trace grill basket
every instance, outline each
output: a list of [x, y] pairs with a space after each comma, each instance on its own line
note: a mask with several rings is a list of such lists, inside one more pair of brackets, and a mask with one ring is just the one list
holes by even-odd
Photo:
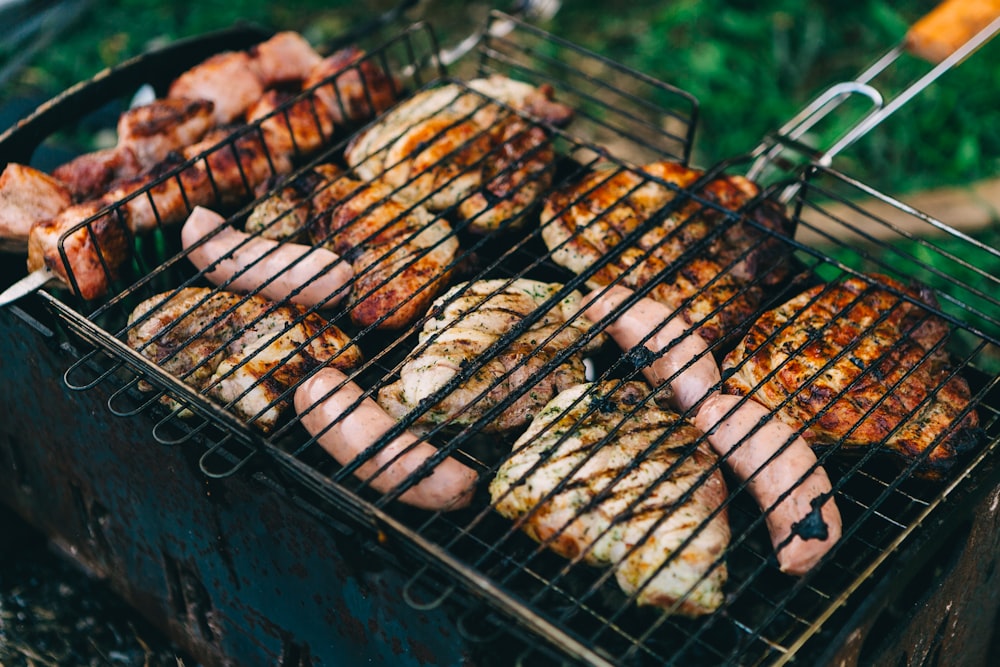
[[[402, 595], [412, 607], [427, 611], [454, 601], [465, 610], [483, 610], [477, 625], [486, 638], [512, 631], [527, 639], [521, 660], [564, 658], [592, 664], [780, 664], [794, 658], [820, 662], [834, 657], [828, 643], [870, 590], [883, 588], [901, 550], [929, 533], [960, 543], [959, 531], [970, 527], [960, 508], [978, 501], [994, 483], [993, 451], [1000, 443], [1000, 327], [997, 276], [981, 266], [998, 266], [999, 251], [829, 167], [812, 164], [770, 169], [762, 193], [734, 212], [705, 196], [702, 186], [714, 179], [748, 172], [753, 156], [715, 164], [625, 241], [635, 240], [668, 215], [680, 216], [681, 228], [708, 215], [718, 221], [716, 231], [689, 250], [693, 257], [733, 226], [748, 225], [757, 233], [742, 259], [764, 244], [780, 244], [792, 269], [774, 285], [759, 277], [740, 288], [765, 292], [755, 316], [813, 286], [880, 274], [918, 284], [935, 298], [927, 308], [946, 328], [942, 344], [951, 356], [953, 373], [968, 381], [981, 432], [972, 448], [938, 481], [919, 478], [920, 457], [900, 465], [878, 442], [855, 456], [836, 445], [817, 452], [832, 481], [845, 535], [819, 567], [799, 579], [779, 573], [762, 517], [744, 484], [727, 476], [730, 493], [725, 503], [733, 539], [721, 558], [730, 571], [723, 604], [717, 612], [694, 620], [637, 605], [616, 587], [611, 571], [560, 558], [529, 539], [493, 510], [485, 487], [509, 453], [515, 436], [485, 436], [482, 427], [531, 388], [515, 390], [470, 426], [446, 423], [429, 434], [442, 453], [475, 468], [482, 480], [470, 508], [451, 513], [411, 509], [397, 499], [419, 478], [386, 495], [375, 492], [353, 474], [359, 464], [339, 466], [291, 415], [268, 434], [146, 359], [127, 344], [129, 314], [142, 300], [183, 287], [209, 285], [181, 249], [177, 224], [163, 224], [135, 242], [135, 253], [111, 280], [108, 294], [87, 302], [62, 291], [38, 294], [82, 353], [63, 375], [69, 389], [106, 394], [109, 413], [148, 424], [157, 443], [182, 448], [211, 480], [237, 475], [265, 475], [289, 486], [334, 521], [347, 523], [367, 540], [386, 544], [416, 572]], [[464, 87], [469, 78], [499, 73], [537, 85], [549, 84], [577, 114], [567, 128], [547, 127], [557, 154], [551, 190], [599, 169], [629, 169], [663, 159], [689, 164], [699, 109], [691, 96], [501, 14], [493, 14], [490, 25], [514, 25], [512, 32], [487, 29], [475, 50], [446, 69], [431, 30], [421, 23], [368, 50], [365, 60], [394, 75], [403, 96], [448, 82]], [[558, 265], [543, 244], [537, 205], [502, 223], [496, 231], [476, 236], [453, 224], [460, 247], [452, 282], [525, 278], [563, 285], [533, 317], [585, 285], [600, 266], [576, 275]], [[425, 318], [395, 333], [354, 325], [341, 308], [320, 312], [350, 336], [366, 360], [352, 376], [371, 396], [396, 378]], [[607, 344], [591, 361], [592, 376], [612, 381], [639, 379], [638, 357]], [[297, 156], [291, 178], [318, 164], [338, 163], [360, 124], [339, 128], [319, 152]], [[260, 132], [261, 120], [131, 196], [139, 199], [213, 153], [231, 151], [238, 138]], [[534, 320], [530, 317], [514, 327], [487, 354], [464, 365], [448, 389], [471, 378], [505, 344], [524, 333]], [[788, 232], [760, 226], [755, 215], [786, 198]], [[222, 211], [232, 220], [241, 220], [270, 195], [248, 188], [242, 200]], [[711, 345], [711, 352], [720, 359], [743, 334], [752, 317]], [[539, 372], [551, 372], [594, 337], [592, 333], [554, 357]], [[926, 547], [905, 568], [909, 575], [940, 554]], [[419, 406], [380, 442], [413, 425], [427, 405]], [[438, 592], [422, 598], [411, 592], [430, 588]], [[290, 104], [271, 116], [280, 120]], [[277, 400], [289, 401], [293, 387]]]

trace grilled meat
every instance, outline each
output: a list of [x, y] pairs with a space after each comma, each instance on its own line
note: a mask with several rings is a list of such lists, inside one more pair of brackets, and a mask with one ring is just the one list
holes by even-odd
[[139, 304], [130, 315], [128, 329], [129, 346], [200, 392], [227, 405], [235, 414], [266, 432], [271, 430], [289, 405], [289, 389], [325, 362], [344, 370], [360, 365], [362, 355], [345, 334], [315, 314], [309, 314], [300, 306], [280, 306], [260, 297], [246, 297], [205, 288], [186, 288], [178, 292], [157, 295]]
[[245, 51], [218, 53], [183, 73], [172, 82], [167, 96], [171, 99], [208, 100], [212, 102], [214, 119], [220, 125], [232, 122], [243, 116], [244, 112], [258, 100], [266, 90], [275, 86], [305, 80], [315, 68], [321, 64], [322, 59], [300, 35], [288, 31], [278, 33], [268, 40]]
[[529, 536], [566, 558], [581, 559], [592, 565], [614, 567], [617, 582], [628, 595], [636, 594], [636, 603], [670, 608], [683, 615], [697, 616], [713, 612], [722, 604], [727, 571], [723, 555], [731, 537], [725, 509], [720, 509], [727, 495], [726, 484], [700, 431], [683, 421], [677, 414], [654, 405], [644, 382], [607, 382], [599, 385], [581, 384], [561, 392], [539, 412], [489, 486], [497, 512], [513, 520]]
[[331, 164], [320, 164], [304, 171], [283, 185], [276, 179], [269, 179], [257, 187], [257, 194], [261, 196], [272, 193], [256, 205], [246, 220], [245, 227], [246, 232], [277, 241], [288, 240], [297, 241], [307, 236], [307, 226], [313, 213], [312, 194], [328, 183], [343, 175], [342, 170]]
[[551, 87], [536, 87], [498, 75], [470, 81], [467, 86], [451, 84], [423, 91], [392, 109], [351, 141], [344, 154], [348, 162], [366, 181], [379, 178], [399, 189], [397, 197], [407, 202], [420, 202], [432, 211], [442, 211], [458, 204], [459, 215], [472, 231], [489, 232], [506, 223], [521, 224], [520, 214], [551, 182], [555, 156], [547, 131], [538, 122], [560, 125], [570, 122], [571, 109], [553, 100]]
[[313, 95], [330, 116], [335, 124], [369, 119], [386, 110], [395, 103], [398, 96], [398, 86], [393, 77], [381, 68], [358, 47], [346, 47], [325, 58], [310, 70], [302, 85], [302, 89], [313, 91]]
[[[94, 299], [105, 293], [110, 280], [117, 277], [118, 269], [131, 255], [132, 237], [121, 209], [108, 209], [108, 202], [102, 198], [70, 206], [52, 218], [34, 222], [29, 234], [27, 267], [30, 272], [43, 267], [51, 268], [76, 294], [85, 299]], [[63, 252], [69, 263], [63, 261]]]
[[[413, 428], [426, 429], [445, 422], [457, 427], [472, 424], [513, 395], [514, 401], [480, 428], [484, 432], [507, 432], [523, 427], [535, 412], [562, 390], [586, 380], [582, 356], [605, 341], [600, 334], [583, 345], [578, 340], [592, 325], [578, 313], [582, 296], [575, 291], [542, 313], [538, 309], [562, 288], [560, 284], [521, 279], [510, 281], [497, 279], [458, 284], [436, 300], [416, 346], [400, 369], [400, 379], [379, 391], [378, 402], [395, 418], [401, 418], [414, 409], [419, 411]], [[554, 368], [544, 370], [557, 354], [574, 345], [581, 346]], [[484, 356], [502, 337], [524, 329], [500, 350]], [[454, 381], [458, 385], [432, 405], [426, 405], [431, 397]], [[529, 316], [538, 316], [529, 326], [522, 321]]]
[[349, 259], [355, 276], [351, 291], [349, 308], [352, 321], [360, 327], [375, 326], [381, 329], [399, 329], [409, 325], [424, 314], [432, 301], [447, 285], [460, 244], [447, 221], [428, 212], [419, 205], [404, 205], [393, 198], [394, 188], [380, 181], [365, 183], [344, 175], [321, 186], [313, 198], [313, 212], [316, 218], [310, 230], [313, 243], [322, 245]]
[[[291, 165], [286, 156], [271, 156], [257, 133], [249, 133], [216, 147], [220, 138], [214, 130], [203, 141], [186, 148], [183, 156], [173, 156], [143, 175], [121, 181], [105, 195], [71, 206], [52, 218], [34, 222], [29, 235], [28, 270], [32, 271], [47, 265], [80, 296], [86, 299], [98, 298], [106, 293], [109, 283], [131, 256], [133, 235], [145, 233], [159, 226], [184, 221], [196, 205], [215, 206], [236, 201], [249, 195], [256, 184], [272, 176], [275, 169], [290, 171]], [[188, 166], [181, 168], [184, 159], [201, 156]], [[66, 253], [67, 264], [63, 259], [62, 250]]]
[[72, 204], [72, 194], [61, 182], [42, 172], [29, 166], [11, 162], [7, 164], [0, 176], [0, 251], [22, 252], [26, 249], [31, 225], [33, 221], [51, 218]]
[[194, 143], [202, 138], [213, 126], [212, 112], [213, 106], [210, 101], [198, 99], [159, 99], [145, 105], [128, 110], [120, 116], [117, 128], [119, 146], [127, 148], [133, 152], [139, 165], [144, 168], [148, 168], [166, 159], [170, 154]]
[[52, 175], [69, 189], [75, 200], [82, 201], [100, 195], [113, 183], [124, 178], [135, 177], [142, 169], [133, 151], [127, 147], [115, 146], [83, 154], [57, 167], [52, 171]]
[[320, 164], [300, 174], [256, 206], [246, 222], [247, 232], [257, 232], [264, 237], [282, 240], [299, 238], [307, 230], [312, 244], [325, 247], [350, 261], [355, 278], [351, 285], [350, 312], [353, 322], [362, 327], [374, 326], [381, 329], [399, 329], [409, 325], [425, 313], [431, 302], [447, 285], [459, 247], [458, 241], [446, 219], [431, 214], [419, 205], [404, 205], [394, 198], [395, 189], [379, 180], [366, 183], [351, 177], [332, 164]]
[[315, 96], [296, 100], [297, 94], [286, 91], [271, 90], [266, 92], [247, 112], [247, 122], [259, 124], [263, 131], [268, 147], [272, 153], [291, 156], [306, 155], [314, 152], [330, 141], [334, 131], [334, 123], [327, 109], [320, 107]]
[[[121, 239], [148, 231], [156, 226], [181, 222], [197, 206], [233, 205], [250, 197], [261, 183], [292, 170], [292, 158], [314, 148], [332, 133], [333, 114], [316, 93], [273, 116], [275, 99], [263, 92], [267, 86], [288, 81], [293, 71], [311, 61], [295, 38], [278, 36], [254, 50], [222, 54], [201, 64], [179, 77], [167, 100], [156, 103], [163, 110], [188, 104], [203, 124], [204, 108], [214, 109], [213, 124], [241, 116], [250, 106], [260, 125], [251, 127], [227, 126], [208, 131], [199, 141], [182, 147], [139, 174], [121, 178], [133, 169], [114, 162], [136, 153], [116, 149], [90, 158], [91, 180], [103, 182], [116, 178], [107, 191], [84, 201], [80, 210], [65, 211], [48, 220], [36, 220], [29, 235], [29, 271], [46, 265], [81, 296], [90, 300], [104, 294], [119, 268], [130, 257], [130, 243]], [[338, 63], [353, 69], [369, 71], [375, 65], [355, 65], [360, 53], [354, 48], [315, 63], [313, 70], [299, 72], [296, 81], [320, 74], [335, 77], [326, 86], [328, 95], [357, 96], [357, 73], [338, 76], [330, 68]], [[383, 87], [371, 93], [373, 101], [365, 109], [376, 110], [396, 93], [391, 80], [370, 76], [372, 82]], [[193, 121], [185, 131], [175, 129], [176, 139], [196, 137], [201, 126]], [[150, 155], [164, 148], [146, 136], [143, 150]], [[116, 209], [85, 225], [89, 217], [114, 204]], [[290, 53], [299, 54], [289, 61], [263, 63], [261, 59], [284, 58]], [[227, 107], [219, 111], [219, 95], [227, 100]], [[194, 97], [211, 103], [189, 101]]]
[[[547, 197], [542, 214], [542, 237], [556, 262], [579, 274], [597, 267], [588, 283], [593, 287], [607, 285], [619, 278], [624, 286], [636, 288], [654, 284], [650, 297], [679, 312], [688, 324], [698, 323], [698, 332], [711, 343], [734, 329], [755, 311], [762, 293], [758, 283], [771, 284], [784, 277], [783, 245], [745, 220], [732, 226], [721, 212], [693, 200], [675, 202], [679, 189], [694, 188], [699, 197], [737, 211], [759, 193], [757, 187], [740, 176], [721, 177], [696, 186], [705, 173], [667, 160], [636, 169], [599, 170]], [[764, 202], [752, 213], [755, 223], [768, 229], [788, 233], [790, 224], [776, 207]], [[632, 234], [625, 248], [618, 247]]]
[[116, 146], [82, 155], [55, 168], [51, 174], [68, 187], [76, 199], [83, 200], [102, 195], [117, 181], [135, 177], [165, 160], [173, 153], [201, 139], [214, 125], [212, 101], [177, 98], [155, 100], [148, 104], [129, 109], [121, 114], [117, 128], [118, 140]]
[[949, 331], [945, 323], [921, 305], [920, 294], [883, 275], [869, 278], [854, 278], [811, 288], [758, 318], [740, 343], [723, 361], [726, 391], [751, 396], [769, 408], [812, 443], [837, 444], [845, 448], [864, 448], [883, 442], [886, 450], [908, 461], [926, 455], [917, 472], [928, 479], [941, 476], [976, 439], [977, 413], [969, 411], [970, 391], [966, 381], [953, 373], [942, 344]]

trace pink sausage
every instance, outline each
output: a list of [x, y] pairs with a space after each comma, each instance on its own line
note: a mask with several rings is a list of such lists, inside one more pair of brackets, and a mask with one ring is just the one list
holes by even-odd
[[[655, 388], [669, 379], [673, 405], [683, 412], [698, 404], [721, 379], [718, 366], [707, 350], [707, 345], [701, 337], [693, 333], [681, 317], [673, 317], [673, 311], [666, 306], [649, 298], [642, 298], [615, 318], [605, 330], [623, 350], [631, 350], [645, 341], [644, 346], [658, 356], [643, 368], [643, 374]], [[586, 307], [584, 316], [596, 323], [609, 314], [617, 311], [622, 303], [633, 293], [630, 289], [620, 286], [596, 289], [589, 297], [594, 297]], [[678, 374], [689, 363], [688, 367]]]
[[[339, 370], [329, 367], [318, 372], [297, 388], [294, 395], [294, 405], [303, 425], [317, 440], [322, 447], [342, 465], [347, 465], [378, 440], [397, 423], [370, 396], [354, 406], [364, 393]], [[355, 475], [369, 484], [371, 488], [383, 493], [390, 492], [417, 471], [438, 449], [406, 430], [399, 436], [381, 448], [355, 471]], [[474, 470], [452, 458], [445, 458], [435, 466], [430, 474], [400, 495], [399, 500], [416, 507], [429, 510], [453, 510], [467, 506], [473, 495], [478, 476]]]
[[259, 290], [260, 295], [278, 302], [287, 300], [308, 307], [316, 306], [329, 307], [340, 301], [348, 291], [345, 287], [352, 279], [353, 272], [349, 264], [327, 249], [254, 237], [226, 226], [224, 218], [211, 210], [198, 206], [192, 211], [181, 231], [181, 240], [191, 262], [200, 270], [215, 266], [205, 274], [206, 278], [216, 285], [226, 284], [227, 289], [237, 292], [253, 292]]
[[[815, 454], [800, 436], [777, 453], [794, 435], [792, 428], [776, 419], [766, 407], [747, 399], [730, 416], [726, 414], [744, 399], [719, 393], [713, 389], [720, 382], [720, 372], [714, 359], [706, 353], [706, 343], [666, 306], [647, 298], [642, 298], [615, 318], [606, 330], [623, 350], [629, 350], [642, 343], [655, 354], [663, 353], [642, 370], [652, 386], [658, 386], [671, 377], [672, 403], [683, 412], [698, 405], [694, 425], [708, 434], [709, 442], [720, 456], [730, 454], [725, 462], [742, 481], [753, 477], [747, 488], [766, 515], [766, 521], [782, 572], [800, 576], [810, 570], [841, 536], [841, 516], [831, 495], [818, 513], [813, 512], [812, 500], [831, 491], [832, 486], [824, 469], [820, 466], [809, 472], [817, 461]], [[627, 287], [616, 286], [593, 291], [584, 314], [595, 323], [619, 308], [632, 292]], [[807, 517], [811, 522], [802, 526], [801, 532], [815, 535], [805, 540], [800, 533], [789, 539], [796, 524]], [[789, 495], [778, 503], [778, 499], [790, 489]], [[747, 437], [758, 423], [759, 428]]]
[[[746, 480], [756, 473], [747, 488], [766, 515], [766, 522], [782, 571], [795, 576], [808, 572], [840, 538], [842, 529], [840, 513], [830, 492], [832, 485], [823, 467], [814, 467], [818, 459], [802, 437], [794, 437], [794, 429], [774, 418], [769, 410], [757, 402], [737, 396], [715, 393], [704, 401], [694, 420], [695, 426], [708, 434], [709, 442], [721, 457], [728, 454], [727, 463], [739, 479]], [[828, 495], [818, 513], [812, 503], [822, 495]], [[805, 520], [793, 538], [789, 539], [797, 525]], [[787, 492], [787, 496], [779, 502], [779, 497]]]

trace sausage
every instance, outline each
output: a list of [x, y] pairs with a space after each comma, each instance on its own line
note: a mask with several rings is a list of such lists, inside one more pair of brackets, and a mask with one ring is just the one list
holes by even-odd
[[228, 290], [239, 292], [253, 292], [259, 290], [260, 295], [279, 302], [287, 300], [305, 306], [333, 306], [347, 294], [346, 286], [354, 276], [351, 266], [332, 251], [294, 243], [280, 243], [276, 241], [252, 236], [226, 226], [222, 216], [206, 208], [196, 206], [181, 230], [182, 243], [191, 262], [200, 270], [215, 267], [205, 273], [206, 278], [216, 285], [225, 285]]
[[832, 486], [824, 469], [817, 465], [817, 458], [806, 442], [794, 432], [792, 427], [776, 419], [766, 407], [750, 399], [715, 392], [703, 402], [694, 420], [695, 426], [708, 434], [709, 442], [720, 456], [728, 456], [727, 463], [738, 479], [750, 481], [747, 488], [765, 513], [766, 522], [781, 570], [791, 575], [802, 575], [809, 571], [841, 537], [841, 516], [831, 493]]
[[[605, 330], [623, 350], [631, 350], [642, 344], [657, 357], [643, 367], [643, 374], [655, 388], [669, 380], [673, 405], [683, 412], [697, 405], [721, 379], [719, 368], [712, 356], [707, 353], [707, 345], [701, 336], [695, 335], [681, 317], [673, 317], [673, 311], [665, 305], [648, 298], [642, 298], [615, 318]], [[614, 311], [633, 293], [624, 286], [613, 286], [590, 293], [596, 296], [585, 306], [584, 315], [595, 323]]]
[[[764, 513], [781, 570], [794, 576], [808, 572], [840, 538], [842, 530], [840, 513], [830, 492], [832, 487], [827, 474], [808, 445], [791, 427], [775, 418], [767, 408], [753, 400], [719, 393], [720, 371], [713, 357], [707, 353], [706, 343], [666, 306], [647, 298], [642, 298], [614, 319], [605, 330], [624, 351], [642, 344], [657, 356], [643, 368], [644, 377], [655, 387], [669, 380], [673, 404], [683, 412], [696, 407], [694, 425], [707, 434], [710, 444], [740, 480], [751, 480], [746, 487]], [[583, 314], [595, 323], [619, 308], [632, 292], [627, 287], [615, 286], [593, 292]], [[813, 507], [813, 502], [824, 497], [821, 507]]]
[[[295, 389], [294, 405], [302, 424], [327, 452], [343, 465], [347, 465], [373, 445], [396, 424], [396, 420], [390, 416], [369, 396], [355, 405], [363, 395], [361, 388], [336, 369], [328, 367], [319, 371]], [[375, 452], [355, 471], [355, 475], [379, 492], [388, 493], [415, 474], [422, 474], [421, 468], [438, 450], [408, 430]], [[398, 497], [400, 501], [426, 510], [453, 510], [467, 506], [471, 500], [478, 477], [474, 470], [452, 458], [445, 458], [425, 477]]]

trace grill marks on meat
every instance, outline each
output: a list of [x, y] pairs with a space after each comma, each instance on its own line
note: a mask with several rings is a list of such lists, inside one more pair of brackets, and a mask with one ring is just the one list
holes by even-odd
[[117, 127], [118, 143], [114, 147], [82, 155], [54, 169], [52, 175], [67, 186], [79, 201], [104, 194], [114, 183], [137, 176], [167, 159], [171, 154], [198, 141], [214, 127], [213, 102], [202, 99], [175, 98], [155, 100], [151, 103], [127, 110], [120, 116]]
[[[523, 427], [537, 411], [562, 390], [586, 381], [582, 355], [603, 343], [604, 335], [598, 335], [583, 345], [579, 339], [592, 325], [578, 313], [582, 296], [575, 291], [541, 313], [540, 308], [563, 287], [559, 284], [520, 279], [511, 282], [497, 279], [458, 284], [436, 300], [415, 347], [401, 367], [399, 380], [382, 388], [377, 401], [391, 416], [402, 418], [411, 411], [418, 410], [414, 429], [428, 429], [443, 422], [456, 427], [472, 424], [513, 395], [517, 398], [480, 429], [484, 432], [509, 432]], [[579, 346], [552, 370], [545, 369], [559, 353], [574, 345]], [[502, 337], [519, 331], [508, 344], [484, 357]], [[458, 385], [430, 406], [431, 399], [454, 381]], [[526, 326], [527, 317], [538, 318]]]
[[380, 179], [400, 189], [396, 196], [406, 202], [419, 202], [435, 213], [457, 205], [458, 214], [472, 231], [484, 233], [508, 224], [518, 225], [524, 220], [518, 216], [550, 185], [556, 156], [547, 131], [538, 122], [559, 125], [568, 124], [573, 111], [552, 99], [553, 92], [550, 86], [537, 87], [499, 75], [470, 81], [467, 85], [450, 84], [420, 92], [383, 115], [381, 119], [353, 139], [344, 154], [348, 163], [364, 180]]
[[349, 308], [352, 322], [360, 327], [372, 326], [384, 331], [405, 328], [421, 317], [450, 280], [460, 243], [448, 222], [418, 205], [405, 205], [395, 198], [395, 189], [381, 180], [365, 182], [353, 178], [333, 165], [324, 164], [305, 171], [259, 204], [247, 219], [247, 230], [278, 240], [308, 235], [312, 244], [323, 246], [350, 261], [354, 275], [350, 293]]
[[349, 309], [352, 322], [361, 327], [374, 326], [380, 329], [400, 329], [419, 319], [449, 282], [459, 243], [448, 222], [417, 205], [405, 205], [393, 198], [395, 188], [381, 181], [366, 183], [342, 175], [323, 186], [314, 196], [313, 208], [319, 215], [310, 229], [312, 240], [349, 259], [355, 276], [351, 290]]
[[129, 346], [190, 386], [231, 407], [235, 414], [266, 432], [271, 431], [289, 404], [288, 390], [321, 365], [328, 364], [344, 371], [361, 364], [361, 354], [344, 333], [318, 316], [297, 305], [280, 306], [260, 297], [247, 297], [206, 288], [185, 288], [175, 294], [165, 293], [146, 299], [130, 314], [127, 339]]
[[498, 513], [515, 521], [526, 534], [564, 557], [599, 566], [613, 566], [620, 587], [641, 605], [656, 605], [684, 615], [697, 616], [713, 612], [722, 604], [727, 571], [723, 556], [731, 538], [726, 512], [722, 507], [728, 492], [715, 455], [706, 445], [701, 432], [670, 411], [657, 407], [649, 397], [648, 387], [639, 382], [583, 384], [562, 391], [538, 413], [490, 484], [490, 493]]
[[976, 443], [977, 414], [969, 409], [971, 397], [967, 381], [954, 374], [942, 344], [949, 331], [945, 323], [920, 305], [920, 295], [884, 275], [870, 279], [852, 278], [808, 290], [761, 316], [723, 363], [726, 391], [753, 396], [814, 443], [839, 444], [847, 449], [864, 448], [884, 441], [885, 449], [907, 461], [926, 455], [916, 473], [926, 478], [940, 478], [962, 452]]
[[[354, 47], [321, 59], [299, 35], [281, 33], [250, 51], [219, 54], [178, 77], [166, 99], [124, 114], [120, 122], [120, 147], [86, 156], [64, 168], [65, 177], [78, 183], [71, 189], [87, 206], [34, 222], [29, 241], [29, 271], [47, 266], [85, 299], [104, 296], [119, 268], [129, 260], [132, 235], [185, 220], [195, 207], [231, 206], [247, 200], [261, 183], [292, 170], [292, 159], [316, 150], [331, 138], [335, 124], [343, 120], [353, 121], [387, 108], [396, 96], [396, 83]], [[296, 99], [268, 87], [306, 81], [319, 88], [305, 91]], [[363, 81], [371, 90], [360, 90]], [[338, 106], [328, 108], [326, 99]]]
[[[542, 236], [555, 262], [579, 274], [598, 266], [588, 282], [591, 287], [605, 286], [615, 281], [634, 289], [652, 285], [651, 297], [678, 312], [688, 324], [698, 323], [698, 333], [711, 343], [731, 331], [753, 314], [762, 296], [761, 284], [773, 284], [784, 277], [783, 245], [743, 219], [734, 225], [722, 212], [695, 201], [675, 202], [679, 189], [695, 188], [699, 197], [735, 212], [760, 193], [756, 185], [739, 176], [724, 176], [697, 187], [705, 172], [664, 160], [635, 170], [622, 168], [594, 172], [578, 182], [548, 196], [542, 212]], [[769, 230], [788, 233], [790, 224], [777, 207], [763, 202], [751, 214], [755, 222]]]

